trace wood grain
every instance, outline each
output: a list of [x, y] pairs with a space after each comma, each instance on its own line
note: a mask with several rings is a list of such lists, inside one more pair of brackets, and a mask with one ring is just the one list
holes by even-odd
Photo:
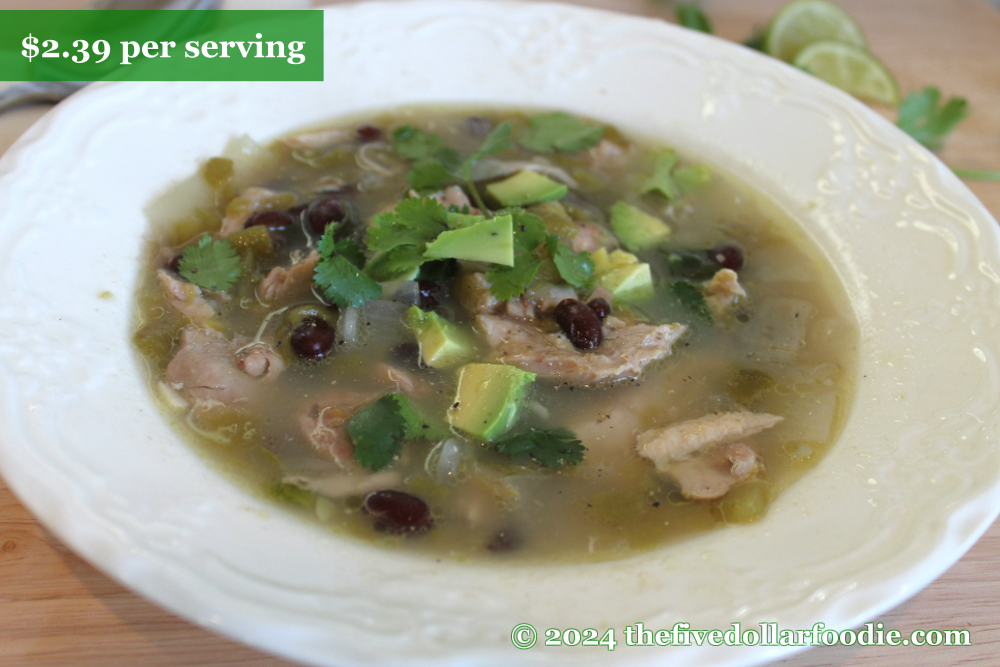
[[[0, 666], [29, 665], [34, 667], [199, 666], [275, 667], [289, 663], [227, 640], [176, 617], [121, 587], [72, 553], [38, 523], [0, 481]], [[969, 99], [973, 113], [952, 137], [941, 155], [948, 165], [1000, 170], [1000, 14], [984, 0], [894, 0], [890, 1], [840, 0], [840, 4], [856, 17], [868, 36], [871, 47], [897, 76], [904, 92], [932, 84]], [[1000, 524], [995, 524], [964, 558], [922, 592], [877, 620], [907, 635], [912, 629], [971, 629], [971, 647], [842, 647], [814, 649], [778, 663], [784, 667], [954, 665], [990, 666], [1000, 664]], [[740, 41], [781, 7], [783, 0], [703, 0], [718, 35]], [[668, 3], [645, 0], [580, 0], [580, 4], [669, 19], [672, 13]], [[33, 107], [0, 117], [0, 152], [45, 110]], [[993, 215], [1000, 218], [1000, 182], [968, 184]], [[76, 8], [82, 3], [74, 0], [45, 0], [48, 7]], [[0, 0], [0, 8], [11, 8], [22, 0]]]

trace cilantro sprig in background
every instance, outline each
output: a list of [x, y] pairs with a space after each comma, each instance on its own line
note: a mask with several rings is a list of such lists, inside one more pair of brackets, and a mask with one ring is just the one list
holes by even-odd
[[[953, 96], [943, 103], [941, 92], [937, 86], [926, 86], [920, 91], [910, 92], [898, 108], [897, 126], [927, 148], [936, 151], [941, 149], [947, 136], [967, 117], [971, 110], [967, 100], [963, 97]], [[681, 26], [712, 34], [711, 22], [697, 2], [679, 2], [674, 4], [675, 16]], [[1000, 180], [1000, 171], [952, 168], [958, 177], [975, 180]], [[758, 29], [743, 44], [764, 53], [767, 30]], [[656, 188], [669, 198], [668, 185], [664, 188]]]

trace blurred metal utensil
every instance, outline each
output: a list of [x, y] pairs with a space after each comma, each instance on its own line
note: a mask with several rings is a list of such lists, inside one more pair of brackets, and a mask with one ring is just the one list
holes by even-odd
[[[41, 103], [58, 103], [90, 82], [38, 81], [40, 82], [24, 82], [0, 91], [0, 113], [22, 105]], [[217, 9], [222, 0], [96, 0], [87, 8], [98, 10], [145, 10], [158, 9], [181, 10], [204, 10]]]

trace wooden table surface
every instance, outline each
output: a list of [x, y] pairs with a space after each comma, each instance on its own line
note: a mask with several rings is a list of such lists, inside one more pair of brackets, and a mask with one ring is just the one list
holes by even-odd
[[[41, 526], [0, 481], [0, 665], [107, 667], [115, 665], [170, 666], [176, 665], [266, 667], [292, 664], [222, 638], [177, 617], [125, 589], [84, 562]], [[839, 0], [859, 21], [869, 38], [870, 46], [896, 75], [904, 92], [936, 84], [947, 94], [963, 95], [971, 102], [971, 115], [950, 138], [941, 156], [951, 166], [1000, 170], [1000, 12], [983, 0]], [[877, 620], [907, 636], [912, 629], [971, 629], [972, 647], [839, 647], [814, 649], [779, 663], [784, 667], [831, 665], [1000, 665], [1000, 524], [995, 524], [964, 558], [922, 592]], [[761, 25], [783, 4], [782, 0], [703, 0], [719, 36], [742, 41], [754, 26]], [[581, 4], [670, 19], [670, 4], [653, 0], [581, 0]], [[45, 111], [38, 106], [0, 116], [0, 153]], [[994, 216], [1000, 219], [1000, 182], [969, 182], [969, 186]], [[75, 8], [85, 4], [77, 0], [0, 0], [0, 8]]]

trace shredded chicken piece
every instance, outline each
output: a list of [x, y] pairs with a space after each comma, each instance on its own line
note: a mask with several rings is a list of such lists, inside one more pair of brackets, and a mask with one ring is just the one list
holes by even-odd
[[638, 438], [636, 448], [640, 455], [651, 460], [661, 472], [667, 473], [680, 485], [682, 494], [689, 499], [708, 500], [724, 496], [734, 483], [752, 474], [759, 464], [758, 456], [750, 447], [739, 441], [772, 427], [784, 418], [764, 413], [732, 412], [710, 415], [642, 433]]
[[194, 403], [229, 405], [247, 400], [257, 389], [256, 381], [240, 370], [237, 364], [234, 345], [222, 334], [211, 329], [188, 326], [181, 330], [178, 350], [166, 368], [166, 380], [183, 396]]
[[513, 365], [545, 378], [578, 384], [637, 378], [648, 364], [671, 354], [673, 344], [686, 330], [685, 325], [673, 324], [655, 326], [644, 324], [628, 324], [616, 318], [607, 317], [602, 328], [603, 341], [596, 350], [586, 352], [576, 349], [562, 332], [544, 333], [532, 324], [492, 315], [480, 315], [475, 318], [477, 326], [493, 349], [490, 359], [495, 362]]
[[738, 281], [738, 274], [730, 269], [720, 269], [705, 285], [705, 295], [707, 306], [714, 317], [718, 318], [722, 317], [737, 303], [739, 299], [746, 296], [746, 292]]
[[646, 432], [639, 436], [637, 446], [640, 454], [652, 460], [660, 470], [667, 470], [672, 462], [688, 458], [713, 446], [740, 440], [772, 427], [784, 419], [782, 417], [764, 413], [739, 412], [735, 412], [707, 415], [703, 417], [674, 424], [661, 429], [654, 429]]
[[[471, 201], [462, 188], [456, 185], [451, 185], [439, 191], [426, 196], [437, 201], [446, 208], [454, 206], [461, 212], [465, 206], [469, 207], [468, 213], [471, 215], [481, 215], [482, 211], [478, 208], [474, 207]], [[416, 191], [410, 191], [410, 197], [420, 196]]]
[[430, 385], [423, 380], [413, 374], [384, 363], [378, 363], [375, 368], [375, 377], [380, 383], [385, 381], [398, 391], [408, 396], [418, 398], [426, 395], [431, 389]]
[[307, 440], [317, 452], [341, 466], [344, 470], [354, 473], [361, 469], [354, 458], [354, 446], [346, 430], [349, 419], [363, 407], [391, 391], [399, 391], [409, 396], [419, 397], [431, 390], [427, 383], [411, 374], [381, 362], [374, 367], [374, 377], [383, 385], [384, 389], [361, 392], [348, 390], [335, 390], [312, 402], [298, 414], [299, 425]]
[[259, 211], [266, 200], [278, 194], [274, 191], [265, 188], [255, 187], [249, 187], [239, 195], [239, 199], [245, 200], [250, 204], [239, 212], [234, 214], [227, 214], [223, 220], [218, 234], [223, 238], [241, 230], [248, 219], [255, 213]]
[[627, 151], [613, 142], [606, 139], [603, 139], [595, 146], [588, 150], [593, 168], [599, 170], [620, 168], [623, 165], [627, 157]]
[[599, 249], [617, 247], [618, 243], [614, 236], [602, 226], [594, 222], [573, 220], [572, 224], [577, 228], [578, 232], [571, 240], [569, 244], [571, 249], [575, 252], [595, 252]]
[[347, 432], [347, 422], [360, 408], [377, 399], [383, 392], [357, 392], [346, 390], [336, 390], [316, 401], [312, 402], [297, 415], [300, 427], [310, 445], [321, 455], [335, 462], [348, 472], [356, 472], [362, 469], [354, 458], [354, 446]]
[[265, 381], [273, 381], [285, 368], [285, 361], [273, 348], [270, 344], [263, 342], [257, 342], [236, 353], [236, 364], [239, 369], [251, 377], [261, 379]]
[[669, 473], [678, 484], [683, 497], [694, 500], [712, 500], [724, 496], [735, 483], [750, 476], [759, 465], [756, 453], [743, 443], [733, 443], [716, 449], [695, 459], [679, 461], [671, 466]]
[[187, 317], [195, 324], [204, 326], [215, 314], [215, 309], [205, 298], [202, 291], [198, 286], [184, 281], [164, 269], [158, 269], [157, 277], [169, 300], [171, 307]]
[[319, 252], [313, 250], [306, 257], [288, 267], [274, 267], [261, 281], [257, 287], [257, 293], [260, 299], [266, 302], [270, 302], [280, 298], [294, 290], [299, 289], [311, 284], [314, 272], [320, 258]]

